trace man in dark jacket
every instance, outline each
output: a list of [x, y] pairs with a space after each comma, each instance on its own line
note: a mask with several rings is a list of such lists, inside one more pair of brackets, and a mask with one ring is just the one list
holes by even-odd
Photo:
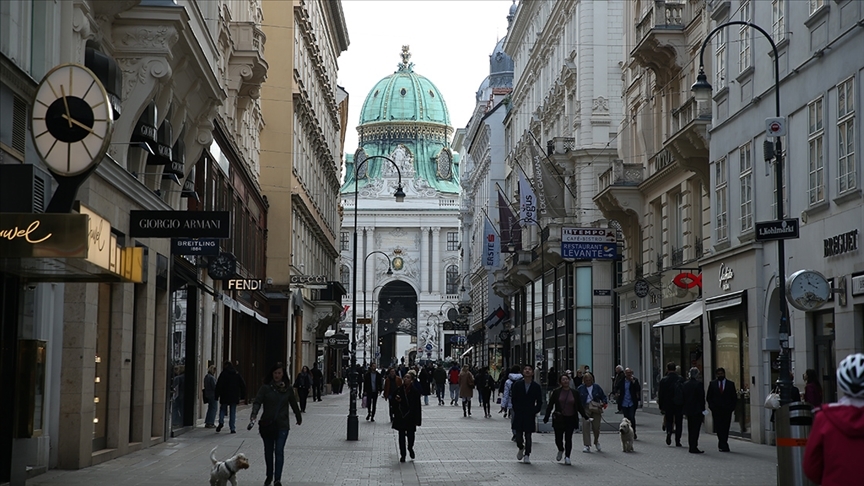
[[702, 382], [698, 380], [699, 376], [699, 369], [694, 367], [689, 370], [689, 379], [683, 384], [684, 402], [681, 412], [687, 417], [688, 425], [688, 441], [690, 453], [699, 454], [704, 452], [698, 449], [698, 441], [705, 410], [705, 394]]
[[447, 373], [441, 365], [437, 365], [433, 372], [433, 378], [435, 383], [436, 389], [436, 395], [439, 402], [439, 406], [444, 405], [444, 400], [445, 390], [447, 378]]
[[718, 447], [721, 452], [730, 452], [728, 441], [728, 436], [732, 418], [737, 401], [737, 389], [734, 382], [726, 379], [725, 370], [723, 367], [715, 369], [716, 379], [710, 382], [708, 387], [706, 400], [709, 408], [711, 411], [714, 425], [714, 429], [718, 439]]
[[613, 377], [613, 384], [612, 391], [616, 400], [617, 405], [617, 409], [616, 414], [621, 414], [623, 413], [621, 401], [622, 401], [622, 397], [619, 394], [619, 388], [623, 381], [625, 377], [625, 373], [624, 369], [621, 365], [617, 365], [615, 369], [615, 373]]
[[658, 405], [660, 409], [664, 414], [664, 421], [666, 433], [666, 444], [671, 446], [671, 437], [674, 430], [676, 446], [682, 447], [681, 441], [683, 421], [682, 407], [683, 405], [683, 378], [675, 372], [676, 366], [674, 362], [667, 363], [667, 375], [660, 381], [658, 389]]
[[510, 391], [513, 414], [512, 426], [516, 434], [516, 442], [519, 449], [516, 460], [522, 460], [525, 464], [530, 464], [530, 455], [532, 448], [532, 434], [536, 427], [536, 416], [542, 409], [543, 400], [541, 386], [533, 381], [534, 369], [532, 365], [524, 365], [521, 379], [511, 384]]
[[225, 414], [229, 414], [229, 427], [231, 433], [236, 433], [235, 425], [236, 419], [236, 410], [240, 400], [245, 398], [246, 394], [246, 387], [245, 382], [230, 361], [226, 361], [223, 366], [223, 370], [220, 374], [216, 386], [216, 399], [220, 402], [219, 423], [216, 429], [217, 433], [221, 431], [224, 425]]
[[367, 398], [367, 411], [368, 409], [366, 420], [374, 422], [374, 418], [377, 408], [377, 400], [379, 396], [383, 391], [383, 376], [378, 370], [375, 362], [373, 361], [370, 365], [368, 370], [363, 377], [363, 388], [365, 391], [365, 395]]
[[632, 369], [626, 368], [622, 374], [623, 378], [618, 383], [614, 391], [618, 398], [618, 407], [625, 417], [630, 421], [634, 431], [634, 439], [637, 438], [635, 431], [636, 427], [635, 413], [638, 408], [641, 401], [641, 387], [639, 381], [634, 376]]
[[319, 367], [317, 362], [313, 364], [313, 369], [311, 370], [313, 385], [312, 391], [313, 393], [313, 401], [322, 401], [321, 397], [323, 385], [323, 374]]

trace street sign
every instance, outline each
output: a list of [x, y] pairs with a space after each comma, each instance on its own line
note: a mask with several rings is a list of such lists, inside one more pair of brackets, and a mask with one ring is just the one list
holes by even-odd
[[756, 241], [766, 241], [782, 239], [795, 239], [799, 238], [799, 220], [794, 218], [775, 221], [755, 222]]
[[350, 342], [349, 336], [346, 334], [335, 334], [325, 339], [325, 343], [329, 346], [333, 348], [340, 349], [347, 348]]
[[617, 258], [617, 231], [613, 228], [565, 228], [562, 231], [561, 242], [561, 254], [563, 258], [582, 260], [596, 259], [601, 260], [613, 260]]
[[372, 318], [368, 318], [362, 317], [364, 318], [357, 318], [357, 323], [360, 324], [371, 324], [372, 322]]
[[425, 346], [425, 348], [427, 351], [431, 351], [433, 349], [433, 345], [431, 343], [427, 343]]
[[450, 336], [449, 340], [451, 344], [464, 344], [467, 340], [468, 339], [464, 336]]
[[786, 124], [786, 120], [783, 116], [778, 118], [768, 118], [765, 120], [766, 124], [766, 135], [770, 137], [779, 137], [787, 135]]

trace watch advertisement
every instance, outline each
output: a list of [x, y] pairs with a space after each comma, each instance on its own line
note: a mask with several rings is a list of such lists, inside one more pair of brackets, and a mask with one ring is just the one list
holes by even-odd
[[230, 238], [230, 213], [226, 211], [130, 211], [130, 228], [129, 233], [131, 237], [172, 238]]

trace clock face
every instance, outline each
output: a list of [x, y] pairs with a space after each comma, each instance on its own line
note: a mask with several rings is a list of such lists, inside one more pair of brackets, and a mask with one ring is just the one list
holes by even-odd
[[787, 299], [792, 306], [805, 311], [816, 309], [825, 303], [830, 297], [832, 291], [829, 282], [821, 273], [810, 270], [801, 270], [789, 276], [786, 283]]
[[228, 253], [221, 253], [211, 260], [208, 266], [208, 272], [211, 278], [215, 280], [223, 280], [233, 276], [236, 272], [236, 260], [232, 254]]
[[52, 172], [64, 176], [71, 176], [83, 173], [101, 161], [109, 145], [113, 128], [113, 114], [108, 94], [98, 79], [88, 68], [75, 64], [63, 64], [49, 71], [38, 86], [31, 114], [31, 132], [36, 150]]

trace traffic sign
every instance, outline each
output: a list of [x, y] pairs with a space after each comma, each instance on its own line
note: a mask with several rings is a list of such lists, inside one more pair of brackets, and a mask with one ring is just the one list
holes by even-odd
[[425, 348], [427, 351], [431, 351], [433, 349], [433, 345], [431, 343], [427, 343], [425, 346]]
[[782, 239], [795, 239], [799, 238], [799, 221], [796, 217], [777, 221], [772, 221], [756, 222], [754, 226], [756, 234], [754, 238], [758, 241], [766, 241]]
[[778, 137], [785, 136], [787, 132], [786, 127], [786, 120], [783, 116], [778, 118], [766, 118], [766, 135], [770, 137]]

